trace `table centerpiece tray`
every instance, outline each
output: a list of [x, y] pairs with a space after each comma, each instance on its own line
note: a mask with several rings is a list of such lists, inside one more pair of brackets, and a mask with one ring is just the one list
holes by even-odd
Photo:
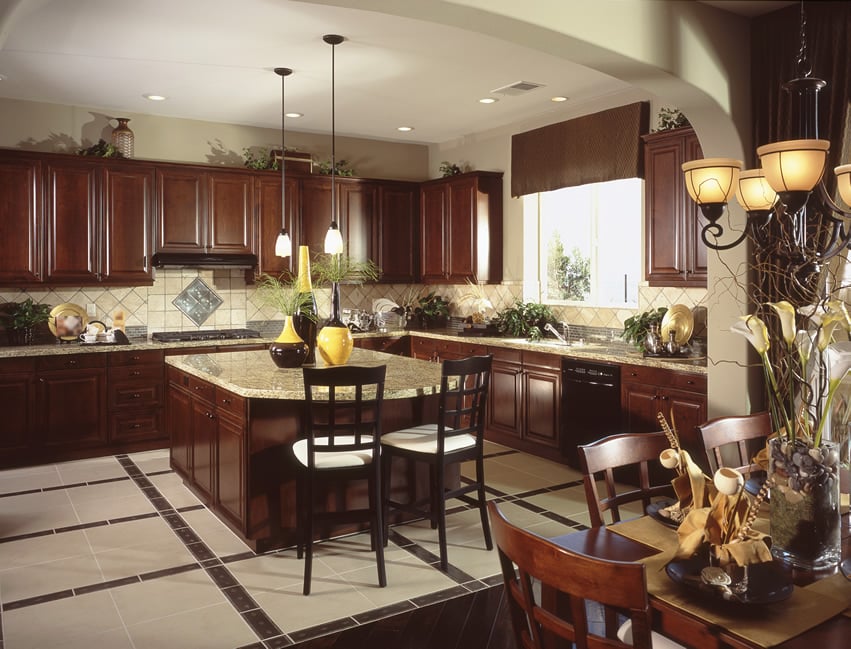
[[747, 590], [740, 593], [732, 593], [727, 589], [711, 586], [702, 580], [701, 571], [708, 566], [707, 557], [698, 555], [687, 559], [670, 561], [665, 567], [666, 573], [672, 581], [714, 599], [750, 605], [768, 604], [785, 600], [792, 595], [794, 588], [792, 577], [775, 561], [751, 564], [747, 568], [748, 581]]

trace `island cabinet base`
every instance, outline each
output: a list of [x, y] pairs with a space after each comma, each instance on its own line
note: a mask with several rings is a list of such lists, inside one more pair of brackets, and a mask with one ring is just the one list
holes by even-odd
[[[303, 400], [245, 398], [169, 366], [166, 420], [171, 437], [171, 465], [191, 490], [254, 551], [261, 552], [295, 545], [297, 538], [295, 492], [295, 470], [289, 449], [292, 442], [302, 435]], [[436, 420], [437, 395], [403, 399], [384, 399], [382, 425], [385, 432]], [[399, 462], [393, 466], [391, 496], [399, 500], [420, 498], [428, 493], [428, 474], [424, 469]], [[366, 485], [355, 484], [344, 492], [319, 494], [326, 502], [317, 502], [317, 507], [333, 507], [342, 503], [350, 507], [361, 507], [367, 502]], [[316, 539], [328, 538], [357, 530], [355, 525], [330, 527], [317, 526]], [[446, 480], [457, 485], [459, 478], [457, 472]]]

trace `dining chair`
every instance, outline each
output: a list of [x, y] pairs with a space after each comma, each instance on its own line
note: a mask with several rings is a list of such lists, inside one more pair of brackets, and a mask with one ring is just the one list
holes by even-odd
[[[298, 558], [305, 557], [303, 594], [310, 594], [315, 526], [317, 522], [340, 523], [369, 522], [371, 545], [376, 555], [379, 586], [386, 586], [382, 522], [380, 441], [382, 408], [386, 367], [337, 366], [322, 368], [303, 367], [303, 375], [305, 395], [304, 436], [291, 445], [297, 471]], [[367, 481], [368, 506], [347, 508], [338, 491], [335, 508], [329, 508], [326, 486], [346, 487], [351, 481]]]
[[[448, 568], [446, 529], [446, 501], [475, 492], [487, 550], [493, 549], [486, 509], [483, 449], [487, 397], [489, 389], [492, 355], [443, 361], [437, 418], [436, 422], [386, 433], [381, 440], [382, 461], [383, 465], [385, 540], [390, 515], [395, 509], [429, 519], [433, 530], [437, 526], [441, 569], [445, 572]], [[429, 496], [406, 503], [390, 499], [391, 465], [394, 458], [401, 458], [410, 462], [427, 464], [429, 471]], [[459, 486], [446, 487], [446, 467], [467, 461], [475, 462], [475, 479]]]
[[[572, 551], [513, 524], [506, 519], [494, 501], [487, 503], [497, 549], [517, 647], [524, 649], [540, 649], [556, 646], [555, 637], [582, 649], [589, 647], [655, 649], [682, 648], [679, 644], [651, 630], [652, 613], [648, 597], [644, 564], [606, 560]], [[601, 608], [613, 614], [597, 621], [596, 614]], [[618, 620], [617, 613], [628, 618], [626, 623], [605, 623]]]
[[767, 411], [750, 415], [717, 417], [697, 427], [705, 449], [711, 474], [721, 467], [733, 468], [747, 475], [762, 469], [751, 461], [753, 457], [765, 444], [765, 439], [772, 434], [771, 416]]
[[[645, 511], [654, 497], [675, 496], [671, 482], [652, 484], [650, 466], [658, 463], [660, 452], [671, 447], [665, 433], [660, 431], [648, 433], [631, 433], [611, 435], [592, 443], [578, 446], [586, 498], [592, 527], [605, 526], [604, 513], [609, 510], [613, 524], [621, 520], [620, 507], [628, 503], [642, 501]], [[614, 468], [629, 467], [638, 471], [638, 485], [626, 485], [615, 480]], [[601, 477], [605, 485], [605, 495], [601, 496], [598, 483]]]

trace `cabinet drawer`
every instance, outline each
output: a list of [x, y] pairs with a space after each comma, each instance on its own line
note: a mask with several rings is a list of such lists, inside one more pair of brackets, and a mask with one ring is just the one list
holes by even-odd
[[137, 411], [115, 414], [110, 419], [110, 440], [115, 442], [132, 441], [140, 439], [155, 439], [166, 436], [161, 424], [162, 411], [158, 410]]
[[705, 394], [707, 389], [707, 380], [705, 375], [687, 373], [653, 367], [648, 367], [632, 365], [623, 365], [621, 373], [621, 378], [623, 383], [638, 383], [656, 386], [662, 388], [675, 388]]
[[522, 359], [522, 351], [517, 349], [506, 348], [498, 346], [488, 346], [488, 353], [493, 354], [493, 358], [494, 362], [498, 362], [521, 363]]
[[31, 372], [35, 369], [35, 364], [31, 358], [9, 358], [7, 359], [0, 359], [0, 374], [15, 373], [22, 373]]
[[162, 381], [158, 381], [151, 383], [144, 382], [120, 383], [113, 384], [110, 388], [110, 406], [113, 408], [134, 408], [158, 406], [162, 403]]
[[221, 388], [216, 388], [215, 392], [216, 398], [216, 404], [218, 412], [227, 412], [240, 418], [244, 418], [245, 408], [245, 399], [240, 396]]
[[143, 381], [147, 382], [156, 381], [161, 381], [163, 377], [163, 369], [162, 365], [129, 365], [127, 366], [111, 367], [108, 373], [110, 382], [115, 383], [125, 381]]
[[158, 350], [154, 351], [131, 351], [115, 352], [109, 355], [109, 362], [111, 367], [140, 365], [151, 364], [158, 364], [162, 365], [164, 358], [163, 351]]
[[188, 389], [195, 397], [203, 399], [207, 401], [211, 404], [215, 402], [215, 386], [193, 376], [188, 376]]
[[39, 372], [47, 371], [98, 368], [106, 367], [107, 354], [101, 353], [83, 353], [79, 354], [62, 354], [54, 356], [37, 358], [36, 369]]
[[522, 356], [524, 366], [532, 366], [560, 370], [562, 356], [543, 352], [523, 351]]
[[488, 349], [485, 345], [467, 342], [458, 342], [461, 357], [479, 356], [488, 354]]

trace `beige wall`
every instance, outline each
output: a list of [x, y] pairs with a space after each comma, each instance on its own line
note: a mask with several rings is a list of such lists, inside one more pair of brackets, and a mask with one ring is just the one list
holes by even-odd
[[[129, 113], [121, 116], [131, 118], [129, 125], [135, 134], [135, 157], [140, 159], [215, 164], [238, 167], [243, 165], [243, 149], [253, 147], [280, 148], [281, 136], [280, 130]], [[101, 109], [5, 99], [0, 99], [0, 147], [23, 148], [41, 151], [72, 152], [95, 143], [102, 138], [109, 141], [112, 128], [117, 124]], [[337, 160], [346, 159], [359, 177], [422, 181], [428, 178], [428, 150], [426, 146], [354, 138], [338, 137], [336, 141]], [[303, 133], [288, 130], [286, 136], [287, 148], [311, 153], [315, 161], [330, 160], [330, 135]]]

